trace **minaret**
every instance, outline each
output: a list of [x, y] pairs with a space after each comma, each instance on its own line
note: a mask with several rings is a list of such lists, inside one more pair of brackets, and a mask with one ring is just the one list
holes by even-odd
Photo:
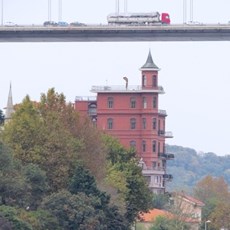
[[11, 84], [10, 82], [10, 87], [8, 97], [7, 103], [7, 107], [4, 109], [6, 110], [5, 113], [5, 119], [6, 121], [10, 119], [12, 115], [13, 111], [14, 112], [13, 104], [12, 93], [12, 89]]

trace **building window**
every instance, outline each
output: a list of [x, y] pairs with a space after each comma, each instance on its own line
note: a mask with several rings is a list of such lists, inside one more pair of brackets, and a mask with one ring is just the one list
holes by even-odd
[[113, 98], [112, 97], [108, 97], [107, 104], [108, 108], [113, 108], [114, 102]]
[[130, 121], [130, 128], [132, 129], [136, 129], [136, 119], [135, 118], [131, 118]]
[[152, 141], [152, 152], [155, 153], [156, 151], [156, 141]]
[[156, 169], [157, 165], [157, 162], [153, 161], [155, 162], [152, 162], [152, 168], [155, 169]]
[[88, 108], [88, 112], [89, 116], [95, 116], [97, 113], [97, 105], [93, 103], [89, 105]]
[[158, 153], [160, 153], [160, 142], [158, 142]]
[[155, 95], [153, 98], [153, 108], [157, 108], [157, 97]]
[[137, 98], [131, 97], [130, 102], [130, 107], [132, 108], [136, 108], [136, 99]]
[[143, 107], [144, 109], [147, 108], [147, 102], [146, 97], [143, 97], [142, 101], [143, 99]]
[[136, 141], [132, 140], [131, 142], [130, 140], [130, 147], [136, 149]]
[[154, 129], [158, 128], [156, 127], [157, 125], [157, 119], [155, 118], [153, 118], [152, 123], [152, 128]]
[[145, 87], [147, 83], [147, 79], [145, 75], [143, 75], [142, 78], [142, 86]]
[[152, 86], [155, 87], [157, 86], [157, 77], [158, 76], [154, 75], [152, 77]]
[[142, 151], [145, 152], [146, 150], [146, 141], [144, 139], [142, 142]]
[[146, 129], [146, 118], [142, 118], [142, 129]]
[[107, 129], [113, 129], [113, 119], [111, 118], [110, 117], [107, 121]]

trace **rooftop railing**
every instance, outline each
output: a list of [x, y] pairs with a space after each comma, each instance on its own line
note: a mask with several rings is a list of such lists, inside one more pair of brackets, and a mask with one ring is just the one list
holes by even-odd
[[92, 86], [91, 91], [92, 92], [105, 92], [122, 91], [130, 92], [137, 91], [147, 91], [151, 90], [152, 91], [159, 92], [163, 93], [164, 91], [163, 87], [162, 86], [154, 87], [156, 88], [151, 88], [143, 87], [139, 85], [131, 85], [126, 88], [126, 86], [116, 85], [108, 85], [106, 86]]

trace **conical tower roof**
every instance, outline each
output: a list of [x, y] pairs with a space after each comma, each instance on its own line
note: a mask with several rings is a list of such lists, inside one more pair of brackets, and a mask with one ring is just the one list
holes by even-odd
[[12, 88], [10, 83], [10, 88], [8, 96], [7, 105], [5, 113], [5, 118], [6, 120], [11, 118], [11, 116], [14, 111], [13, 105], [12, 92]]
[[160, 70], [156, 64], [154, 63], [152, 57], [150, 49], [149, 52], [146, 62], [141, 68], [141, 70], [146, 70], [146, 69], [150, 70], [154, 70], [158, 71]]

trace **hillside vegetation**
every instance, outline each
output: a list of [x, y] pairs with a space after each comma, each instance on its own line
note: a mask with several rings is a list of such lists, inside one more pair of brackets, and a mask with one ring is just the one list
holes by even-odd
[[167, 184], [167, 190], [174, 191], [183, 190], [190, 193], [195, 185], [206, 176], [210, 175], [214, 177], [223, 177], [226, 182], [230, 185], [230, 155], [222, 156], [218, 156], [214, 153], [210, 152], [201, 154], [196, 152], [194, 149], [178, 146], [172, 145], [167, 145], [167, 151], [174, 154], [175, 156], [174, 160], [167, 161], [167, 172], [173, 175], [173, 181]]

